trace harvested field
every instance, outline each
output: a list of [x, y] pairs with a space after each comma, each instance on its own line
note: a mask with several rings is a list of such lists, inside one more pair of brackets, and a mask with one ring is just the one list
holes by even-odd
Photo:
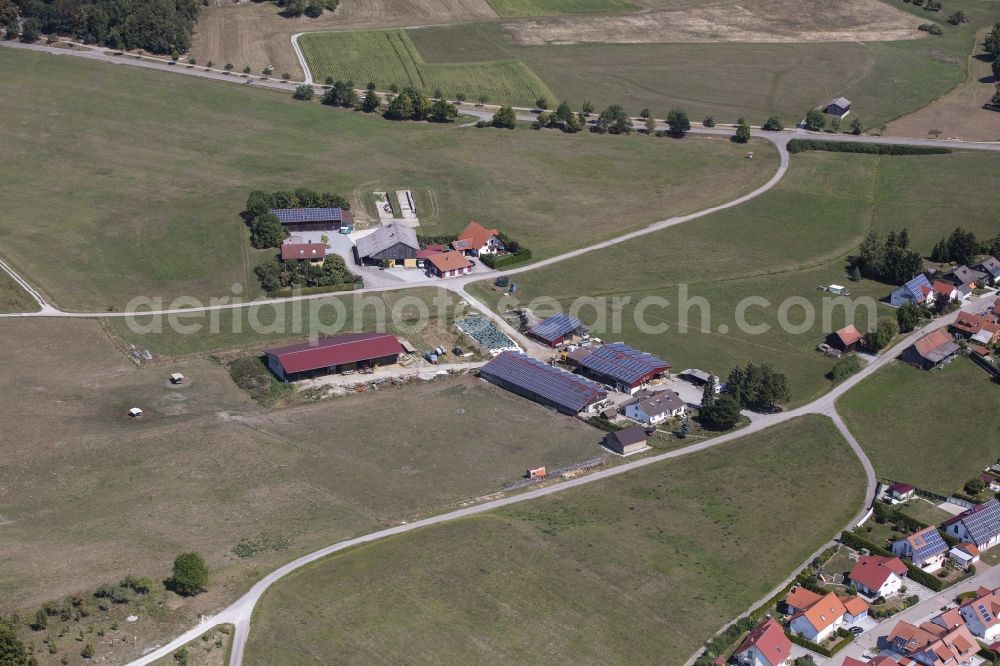
[[383, 91], [395, 85], [400, 88], [413, 87], [428, 95], [439, 89], [449, 96], [463, 91], [472, 101], [483, 95], [492, 100], [529, 105], [541, 96], [552, 100], [552, 93], [530, 69], [518, 60], [485, 62], [426, 64], [405, 30], [387, 31], [339, 32], [307, 34], [300, 37], [299, 42], [315, 80], [322, 81], [327, 77], [353, 81], [359, 87], [370, 81]]
[[334, 653], [342, 663], [549, 664], [679, 664], [707, 638], [783, 578], [845, 525], [863, 502], [864, 479], [861, 467], [828, 419], [810, 415], [714, 449], [480, 516], [428, 528], [359, 547], [301, 569], [269, 589], [256, 609], [244, 662], [253, 665], [322, 663]]
[[760, 5], [734, 5], [723, 2], [703, 2], [680, 9], [670, 8], [630, 14], [553, 17], [513, 21], [507, 25], [516, 42], [523, 45], [586, 43], [738, 42], [798, 42], [886, 41], [916, 38], [924, 34], [917, 31], [918, 18], [877, 0], [846, 0], [837, 4], [817, 0], [781, 0]]
[[501, 17], [545, 16], [568, 14], [592, 14], [608, 12], [619, 12], [637, 9], [637, 6], [628, 0], [488, 0], [496, 11]]
[[272, 65], [277, 76], [286, 71], [300, 81], [304, 76], [290, 43], [292, 35], [301, 32], [358, 28], [393, 27], [493, 19], [497, 15], [484, 0], [344, 0], [335, 13], [327, 12], [315, 19], [305, 17], [291, 18], [280, 16], [280, 8], [270, 2], [253, 2], [236, 4], [216, 0], [209, 6], [201, 9], [192, 42], [191, 53], [201, 62], [214, 61], [218, 66], [232, 62], [238, 71], [247, 66], [259, 73], [265, 66]]
[[[133, 626], [142, 643], [126, 642], [109, 661], [118, 664], [237, 595], [274, 566], [330, 542], [448, 508], [467, 499], [495, 492], [530, 466], [570, 464], [596, 456], [601, 433], [576, 419], [562, 416], [466, 375], [382, 389], [378, 393], [322, 401], [282, 411], [263, 411], [232, 383], [224, 367], [205, 358], [161, 363], [138, 369], [115, 349], [95, 321], [5, 321], [0, 329], [0, 343], [8, 353], [0, 383], [0, 412], [5, 416], [0, 441], [0, 514], [6, 521], [0, 527], [0, 611], [32, 615], [39, 604], [131, 575], [163, 579], [177, 553], [195, 549], [204, 555], [212, 571], [209, 592], [191, 599], [175, 598], [161, 614]], [[166, 386], [167, 374], [179, 370], [190, 380], [179, 389]], [[134, 404], [147, 410], [141, 420], [128, 419], [124, 412]]]

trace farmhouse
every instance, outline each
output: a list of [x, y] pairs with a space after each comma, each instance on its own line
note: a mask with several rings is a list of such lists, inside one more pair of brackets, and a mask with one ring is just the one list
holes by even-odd
[[620, 341], [598, 348], [581, 360], [580, 364], [584, 374], [617, 390], [628, 393], [634, 393], [655, 378], [666, 374], [671, 367], [670, 363], [647, 353], [631, 348]]
[[284, 240], [281, 246], [281, 259], [284, 261], [307, 261], [313, 264], [319, 264], [324, 261], [326, 254], [326, 246], [322, 243], [317, 243], [307, 242], [301, 237], [293, 236]]
[[362, 237], [357, 239], [355, 246], [355, 259], [359, 265], [380, 265], [386, 263], [397, 265], [405, 265], [407, 259], [416, 260], [418, 250], [420, 249], [415, 230], [411, 227], [394, 222], [390, 222], [378, 228], [374, 231]]
[[791, 632], [813, 642], [817, 643], [826, 639], [839, 627], [844, 623], [844, 617], [846, 610], [841, 600], [832, 592], [821, 597], [809, 607], [796, 613], [792, 618], [789, 625]]
[[918, 567], [928, 572], [936, 571], [942, 566], [948, 549], [947, 545], [935, 527], [930, 526], [916, 532], [902, 539], [897, 540], [892, 543], [892, 553], [898, 557], [909, 559]]
[[638, 426], [632, 426], [607, 434], [604, 439], [604, 445], [609, 449], [614, 452], [624, 456], [644, 450], [647, 446], [647, 436], [645, 430]]
[[648, 425], [657, 425], [669, 419], [683, 416], [687, 410], [687, 405], [676, 392], [670, 389], [666, 389], [655, 393], [645, 390], [637, 392], [634, 399], [625, 404], [624, 416]]
[[899, 307], [908, 302], [920, 305], [924, 304], [927, 300], [928, 296], [934, 291], [931, 282], [924, 274], [920, 274], [891, 292], [889, 302], [894, 307]]
[[353, 230], [354, 222], [352, 214], [348, 211], [338, 208], [293, 208], [289, 209], [273, 209], [269, 212], [277, 217], [279, 221], [290, 233], [314, 231], [330, 231], [339, 232], [343, 229], [348, 230]]
[[851, 101], [844, 97], [838, 97], [827, 104], [824, 111], [829, 115], [839, 118], [843, 118], [849, 114], [852, 105]]
[[977, 264], [972, 268], [986, 275], [987, 284], [996, 285], [1000, 279], [1000, 262], [994, 257], [990, 256]]
[[569, 415], [575, 415], [581, 412], [594, 413], [607, 397], [607, 392], [600, 386], [582, 377], [559, 369], [520, 353], [507, 351], [501, 353], [479, 370], [480, 377], [511, 392]]
[[471, 272], [473, 264], [462, 252], [452, 250], [428, 256], [427, 260], [429, 270], [435, 275], [440, 278], [456, 277]]
[[492, 254], [504, 248], [504, 244], [500, 239], [498, 229], [488, 229], [476, 222], [470, 222], [464, 230], [460, 233], [452, 244], [453, 249], [475, 256], [486, 254]]
[[861, 344], [862, 340], [862, 336], [854, 325], [849, 325], [831, 334], [827, 337], [827, 344], [845, 353], [855, 351]]
[[555, 347], [575, 337], [585, 327], [579, 320], [565, 313], [557, 313], [528, 330], [527, 335], [536, 339], [551, 347]]
[[382, 333], [350, 333], [305, 343], [269, 349], [264, 352], [268, 366], [281, 381], [292, 381], [362, 369], [369, 369], [376, 366], [395, 364], [404, 350], [395, 336]]
[[928, 370], [950, 360], [959, 352], [960, 348], [954, 341], [952, 335], [943, 329], [939, 329], [920, 339], [910, 347], [904, 351], [901, 357], [906, 362], [923, 369]]
[[735, 663], [741, 666], [781, 666], [790, 662], [792, 644], [785, 634], [780, 624], [773, 618], [767, 618], [752, 629], [746, 639], [742, 642], [733, 655]]
[[859, 593], [873, 599], [879, 597], [888, 597], [898, 593], [902, 585], [907, 572], [907, 566], [898, 558], [890, 558], [877, 555], [868, 555], [860, 558], [848, 576], [851, 584]]
[[944, 522], [941, 526], [946, 533], [956, 538], [961, 542], [974, 544], [981, 552], [1000, 542], [1000, 501], [994, 498]]

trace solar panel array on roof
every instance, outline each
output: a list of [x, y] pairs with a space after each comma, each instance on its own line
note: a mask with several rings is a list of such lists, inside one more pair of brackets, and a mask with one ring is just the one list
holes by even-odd
[[606, 345], [596, 350], [582, 361], [581, 365], [586, 369], [598, 374], [609, 377], [626, 384], [632, 385], [649, 375], [666, 371], [671, 367], [670, 363], [652, 355], [630, 347], [623, 343], [619, 342]]
[[528, 333], [533, 336], [551, 343], [559, 340], [571, 334], [583, 326], [579, 320], [565, 313], [557, 313], [541, 322], [529, 330]]
[[574, 413], [582, 411], [591, 405], [605, 398], [608, 394], [601, 386], [582, 377], [558, 369], [543, 362], [519, 353], [507, 351], [500, 354], [480, 369], [480, 375], [488, 379], [495, 378], [520, 388], [527, 392], [541, 397]]
[[971, 510], [963, 516], [962, 520], [973, 541], [978, 544], [989, 542], [1000, 533], [1000, 502], [993, 499]]
[[281, 223], [285, 224], [292, 223], [308, 223], [317, 222], [342, 221], [343, 217], [343, 212], [341, 208], [294, 208], [292, 209], [272, 209], [269, 212], [275, 215]]
[[948, 551], [947, 545], [935, 528], [931, 527], [915, 535], [912, 544], [914, 548], [913, 560], [919, 562]]

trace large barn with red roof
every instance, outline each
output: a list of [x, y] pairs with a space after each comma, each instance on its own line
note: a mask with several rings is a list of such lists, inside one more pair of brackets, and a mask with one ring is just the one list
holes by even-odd
[[396, 363], [404, 350], [395, 336], [382, 333], [350, 333], [308, 342], [265, 350], [265, 357], [269, 368], [283, 381], [292, 381], [348, 371]]

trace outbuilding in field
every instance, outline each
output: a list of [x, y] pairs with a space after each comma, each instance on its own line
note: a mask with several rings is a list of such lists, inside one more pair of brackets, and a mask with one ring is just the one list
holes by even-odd
[[171, 384], [176, 385], [181, 385], [185, 380], [184, 375], [180, 373], [172, 373], [169, 379]]
[[827, 336], [827, 344], [845, 353], [854, 351], [858, 349], [862, 342], [862, 336], [854, 325], [849, 325]]
[[901, 357], [904, 361], [922, 369], [928, 370], [949, 361], [960, 351], [960, 347], [956, 344], [951, 334], [943, 329], [939, 329], [920, 339], [904, 351]]
[[371, 369], [377, 366], [396, 364], [404, 349], [394, 335], [380, 333], [351, 333], [293, 345], [269, 349], [264, 352], [268, 366], [281, 381], [293, 381], [349, 371]]
[[827, 114], [841, 119], [848, 115], [852, 106], [852, 102], [848, 99], [844, 97], [839, 97], [832, 100], [826, 105], [825, 110]]
[[129, 409], [128, 414], [131, 418], [140, 418], [143, 414], [143, 410], [137, 407], [132, 407], [134, 408]]
[[647, 436], [645, 430], [638, 426], [633, 426], [610, 433], [604, 438], [604, 446], [610, 450], [620, 455], [629, 455], [643, 450], [647, 448]]

